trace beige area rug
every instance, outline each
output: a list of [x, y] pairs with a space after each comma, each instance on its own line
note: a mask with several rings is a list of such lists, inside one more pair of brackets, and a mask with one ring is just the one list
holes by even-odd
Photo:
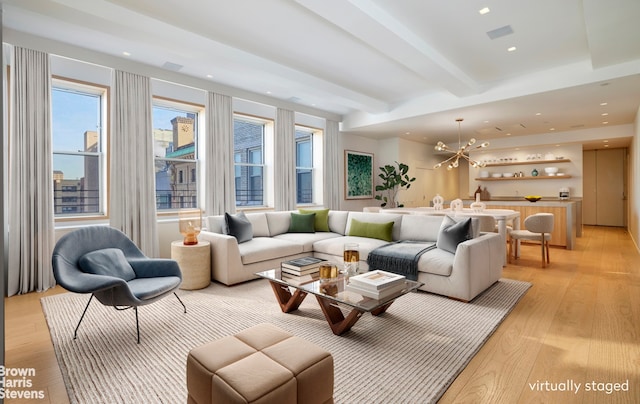
[[139, 308], [141, 343], [136, 344], [134, 311], [118, 312], [93, 301], [81, 326], [77, 340], [73, 340], [73, 331], [89, 296], [69, 293], [42, 298], [42, 304], [71, 403], [185, 403], [187, 398], [185, 364], [189, 350], [211, 340], [235, 333], [255, 324], [269, 322], [321, 346], [333, 354], [335, 367], [334, 396], [336, 403], [436, 402], [531, 285], [525, 282], [503, 279], [468, 304], [422, 292], [412, 293], [397, 299], [383, 316], [374, 317], [367, 313], [343, 337], [333, 335], [314, 297], [308, 295], [298, 311], [289, 314], [281, 313], [267, 281], [259, 280], [232, 287], [226, 287], [216, 284], [200, 291], [178, 291], [189, 311], [185, 314], [175, 296], [169, 296], [157, 303]]

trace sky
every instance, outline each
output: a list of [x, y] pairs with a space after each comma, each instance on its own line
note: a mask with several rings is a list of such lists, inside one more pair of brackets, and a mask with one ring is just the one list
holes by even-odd
[[[92, 95], [54, 89], [52, 93], [52, 125], [53, 141], [52, 146], [54, 152], [66, 151], [76, 152], [84, 150], [84, 132], [89, 131], [98, 131], [100, 124], [100, 97]], [[63, 155], [54, 155], [53, 161], [54, 169], [63, 171], [65, 179], [78, 179], [84, 176], [84, 162], [82, 157]], [[171, 129], [172, 125], [170, 121], [178, 115], [176, 111], [154, 107], [153, 114], [153, 128]]]

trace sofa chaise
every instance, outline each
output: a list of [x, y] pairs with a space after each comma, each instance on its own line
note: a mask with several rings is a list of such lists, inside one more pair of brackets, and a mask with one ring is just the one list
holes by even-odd
[[[292, 217], [299, 213], [287, 211], [246, 213], [245, 218], [250, 224], [250, 234], [239, 242], [236, 237], [224, 233], [228, 231], [224, 215], [207, 216], [207, 228], [201, 232], [199, 238], [211, 242], [211, 279], [229, 285], [256, 279], [256, 272], [280, 267], [282, 261], [307, 256], [314, 256], [342, 264], [343, 247], [345, 243], [358, 243], [360, 254], [359, 271], [368, 270], [367, 257], [370, 251], [392, 241], [382, 239], [354, 234], [355, 225], [374, 223], [391, 227], [388, 235], [393, 241], [410, 240], [437, 242], [442, 231], [444, 216], [411, 215], [325, 210], [320, 210], [316, 220], [325, 221], [323, 231], [305, 232], [291, 232]], [[478, 221], [474, 219], [472, 223], [474, 237], [458, 244], [453, 253], [441, 248], [432, 249], [423, 254], [418, 261], [418, 281], [424, 283], [421, 290], [465, 301], [471, 300], [498, 280], [502, 275], [503, 249], [501, 238], [497, 233], [480, 233]]]

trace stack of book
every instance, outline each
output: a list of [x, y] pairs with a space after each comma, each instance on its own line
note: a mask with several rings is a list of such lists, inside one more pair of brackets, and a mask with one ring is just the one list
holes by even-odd
[[296, 259], [282, 262], [281, 265], [282, 276], [299, 276], [312, 275], [318, 273], [320, 265], [326, 261], [322, 259], [313, 257], [305, 257]]
[[359, 294], [363, 296], [379, 300], [395, 294], [401, 291], [405, 288], [406, 282], [405, 276], [379, 270], [369, 272], [350, 277], [349, 282], [345, 287], [346, 290]]

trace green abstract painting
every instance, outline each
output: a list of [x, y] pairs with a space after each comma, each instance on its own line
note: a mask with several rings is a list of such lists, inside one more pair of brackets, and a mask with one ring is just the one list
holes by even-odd
[[345, 150], [345, 199], [369, 199], [373, 198], [373, 154], [369, 153], [360, 152]]

